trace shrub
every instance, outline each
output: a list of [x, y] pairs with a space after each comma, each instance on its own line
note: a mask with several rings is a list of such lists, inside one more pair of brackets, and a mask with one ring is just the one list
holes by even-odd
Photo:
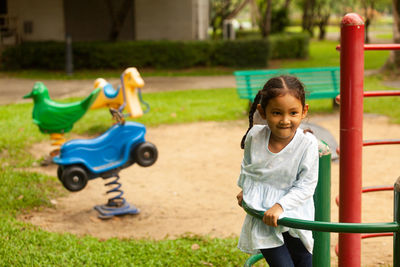
[[215, 49], [213, 54], [213, 58], [212, 62], [217, 66], [225, 66], [248, 67], [266, 67], [268, 64], [269, 51], [268, 40], [260, 40], [242, 41], [238, 40], [236, 41], [223, 41], [215, 42]]
[[279, 34], [271, 35], [269, 39], [270, 41], [270, 59], [276, 59], [299, 58], [307, 58], [309, 54], [309, 35], [306, 33], [287, 33], [283, 34]]
[[[250, 67], [266, 67], [268, 63], [268, 58], [272, 58], [303, 57], [308, 54], [308, 40], [298, 34], [293, 34], [289, 36], [281, 35], [277, 37], [271, 37], [270, 41], [263, 39], [240, 40], [230, 41], [134, 41], [108, 42], [73, 42], [73, 61], [74, 69], [121, 69], [129, 66], [172, 69], [177, 69], [201, 66]], [[65, 42], [26, 42], [19, 45], [7, 48], [3, 53], [1, 60], [2, 68], [6, 70], [35, 69], [56, 70], [65, 70]]]
[[64, 66], [65, 62], [65, 47], [63, 43], [55, 42], [27, 42], [19, 45], [7, 48], [3, 53], [2, 60], [2, 65], [9, 69], [20, 69], [25, 68], [28, 66], [34, 66], [38, 69], [53, 69], [58, 68], [59, 65]]

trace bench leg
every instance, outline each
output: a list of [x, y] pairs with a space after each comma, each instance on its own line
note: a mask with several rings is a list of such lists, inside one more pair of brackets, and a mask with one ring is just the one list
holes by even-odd
[[335, 100], [335, 98], [333, 98], [332, 101], [332, 106], [334, 110], [338, 110], [339, 109], [339, 105]]

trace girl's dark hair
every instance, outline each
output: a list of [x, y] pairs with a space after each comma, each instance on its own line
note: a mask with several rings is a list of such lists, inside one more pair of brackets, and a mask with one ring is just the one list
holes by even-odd
[[267, 105], [270, 100], [276, 97], [285, 95], [285, 94], [289, 93], [295, 97], [300, 100], [303, 107], [305, 106], [305, 93], [304, 86], [301, 82], [297, 77], [285, 75], [280, 76], [274, 77], [268, 80], [264, 86], [263, 89], [258, 92], [251, 106], [249, 113], [249, 127], [241, 141], [241, 147], [243, 150], [245, 140], [247, 135], [249, 131], [253, 125], [253, 117], [256, 110], [258, 104], [260, 104], [264, 111]]

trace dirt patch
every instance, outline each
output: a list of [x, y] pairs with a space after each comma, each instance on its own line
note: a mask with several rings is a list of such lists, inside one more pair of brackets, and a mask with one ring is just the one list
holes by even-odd
[[[57, 199], [55, 207], [25, 215], [21, 219], [53, 232], [68, 232], [80, 235], [90, 235], [104, 239], [113, 237], [138, 239], [143, 238], [153, 239], [174, 238], [186, 233], [190, 233], [215, 237], [238, 236], [245, 214], [237, 205], [235, 197], [239, 190], [236, 184], [242, 158], [242, 151], [239, 147], [239, 143], [247, 127], [247, 121], [233, 122], [206, 122], [177, 125], [166, 125], [148, 128], [147, 139], [155, 144], [159, 151], [159, 158], [155, 165], [148, 168], [143, 168], [135, 165], [120, 172], [121, 182], [127, 201], [139, 208], [141, 212], [137, 215], [124, 216], [104, 221], [97, 218], [97, 214], [92, 207], [106, 202], [107, 197], [105, 193], [104, 180], [99, 178], [90, 181], [85, 189], [76, 193], [68, 193], [66, 197]], [[399, 164], [400, 146], [376, 146], [364, 148], [363, 163], [363, 186], [392, 185], [399, 175]], [[393, 192], [378, 192], [363, 195], [363, 222], [388, 222], [393, 220]], [[362, 266], [376, 266], [380, 264], [392, 264], [392, 237], [381, 237], [362, 241]], [[399, 138], [400, 126], [389, 124], [385, 117], [369, 115], [364, 117], [364, 139], [390, 139]], [[339, 140], [339, 119], [337, 115], [310, 117], [309, 122], [315, 123], [327, 129]], [[332, 221], [338, 221], [338, 209], [334, 201], [338, 194], [339, 182], [339, 163], [332, 163]], [[39, 158], [51, 150], [48, 142], [34, 145], [31, 151]], [[46, 167], [38, 167], [36, 170], [56, 176], [56, 165]], [[333, 249], [337, 242], [337, 234], [332, 234], [332, 265], [338, 263]]]

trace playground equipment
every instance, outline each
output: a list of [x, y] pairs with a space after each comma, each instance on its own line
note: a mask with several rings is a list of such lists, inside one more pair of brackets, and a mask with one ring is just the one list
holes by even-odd
[[[341, 70], [340, 116], [340, 184], [339, 222], [356, 223], [361, 222], [362, 166], [362, 146], [388, 144], [388, 140], [367, 141], [363, 141], [362, 137], [363, 117], [363, 97], [388, 96], [400, 96], [400, 91], [392, 91], [364, 92], [363, 88], [364, 70], [364, 50], [377, 50], [400, 49], [400, 45], [364, 45], [364, 22], [358, 14], [352, 13], [347, 15], [342, 19], [341, 34], [341, 45], [337, 48], [340, 52]], [[339, 266], [360, 266], [361, 238], [360, 234], [344, 234], [339, 234]], [[394, 258], [400, 255], [399, 246], [394, 252]], [[400, 144], [400, 140], [391, 140], [390, 144]], [[394, 266], [400, 266], [399, 258], [397, 262]]]
[[144, 82], [136, 68], [131, 67], [128, 68], [122, 73], [120, 78], [121, 82], [121, 87], [114, 89], [111, 84], [104, 79], [100, 78], [96, 79], [94, 84], [94, 88], [101, 88], [101, 92], [91, 107], [93, 109], [101, 108], [105, 107], [109, 107], [117, 109], [121, 112], [126, 109], [128, 117], [136, 118], [142, 116], [144, 112], [141, 107], [142, 102], [147, 108], [146, 113], [149, 109], [148, 104], [143, 101], [141, 94], [141, 89], [144, 85]]
[[69, 103], [61, 103], [51, 100], [46, 86], [41, 82], [36, 82], [31, 92], [22, 98], [33, 98], [34, 104], [32, 115], [34, 124], [37, 124], [41, 132], [50, 134], [51, 139], [55, 141], [51, 145], [60, 145], [65, 142], [63, 135], [71, 130], [75, 122], [79, 120], [88, 110], [100, 92], [100, 89], [93, 90], [91, 94], [81, 101]]
[[135, 163], [141, 166], [146, 167], [153, 165], [157, 159], [158, 151], [154, 145], [145, 141], [145, 135], [146, 129], [144, 125], [133, 122], [125, 122], [122, 114], [118, 110], [110, 109], [113, 116], [117, 121], [117, 123], [100, 136], [92, 139], [77, 139], [66, 142], [61, 148], [60, 155], [53, 158], [54, 162], [59, 165], [57, 172], [57, 176], [65, 188], [74, 192], [82, 190], [86, 185], [89, 180], [101, 177], [104, 179], [116, 178], [105, 186], [115, 186], [106, 193], [117, 193], [117, 195], [109, 199], [107, 204], [95, 206], [95, 209], [100, 213], [99, 217], [104, 219], [109, 218], [115, 215], [130, 214], [137, 214], [139, 211], [133, 205], [129, 205], [122, 196], [124, 191], [120, 190], [119, 175], [119, 171], [130, 166]]
[[[400, 267], [400, 176], [395, 183], [394, 188], [394, 222], [384, 223], [333, 223], [321, 221], [311, 221], [289, 218], [283, 218], [278, 220], [278, 224], [288, 227], [322, 232], [355, 233], [383, 233], [394, 232], [394, 236], [393, 245], [394, 243], [393, 267]], [[329, 243], [328, 239], [318, 240], [314, 235], [315, 242], [313, 254], [313, 266], [330, 266], [330, 260]], [[244, 201], [242, 205], [247, 213], [260, 219], [264, 216], [264, 211], [259, 211], [249, 208]], [[250, 257], [244, 264], [245, 267], [251, 266], [259, 260], [263, 258], [262, 254], [258, 254]]]
[[[337, 48], [340, 52], [340, 86], [340, 178], [339, 223], [333, 223], [317, 221], [308, 221], [285, 218], [278, 220], [278, 224], [294, 228], [298, 228], [316, 231], [339, 232], [339, 267], [361, 267], [361, 233], [371, 233], [372, 235], [365, 237], [379, 236], [383, 233], [393, 233], [393, 267], [400, 267], [400, 176], [394, 186], [394, 222], [384, 223], [361, 223], [362, 165], [362, 146], [400, 144], [400, 140], [385, 140], [363, 141], [362, 137], [363, 121], [363, 98], [381, 96], [400, 96], [400, 91], [391, 91], [363, 92], [364, 66], [364, 50], [400, 50], [400, 45], [395, 44], [377, 45], [364, 45], [364, 22], [358, 14], [350, 13], [343, 17], [341, 24], [341, 44]], [[244, 207], [249, 214], [259, 217], [263, 215], [263, 211], [249, 210], [244, 203]], [[330, 266], [325, 262], [316, 262], [314, 260], [313, 266]], [[364, 189], [366, 191], [388, 190], [387, 186], [382, 188]], [[255, 261], [258, 256], [253, 256], [247, 261], [251, 264]], [[315, 242], [318, 248], [319, 243]]]

